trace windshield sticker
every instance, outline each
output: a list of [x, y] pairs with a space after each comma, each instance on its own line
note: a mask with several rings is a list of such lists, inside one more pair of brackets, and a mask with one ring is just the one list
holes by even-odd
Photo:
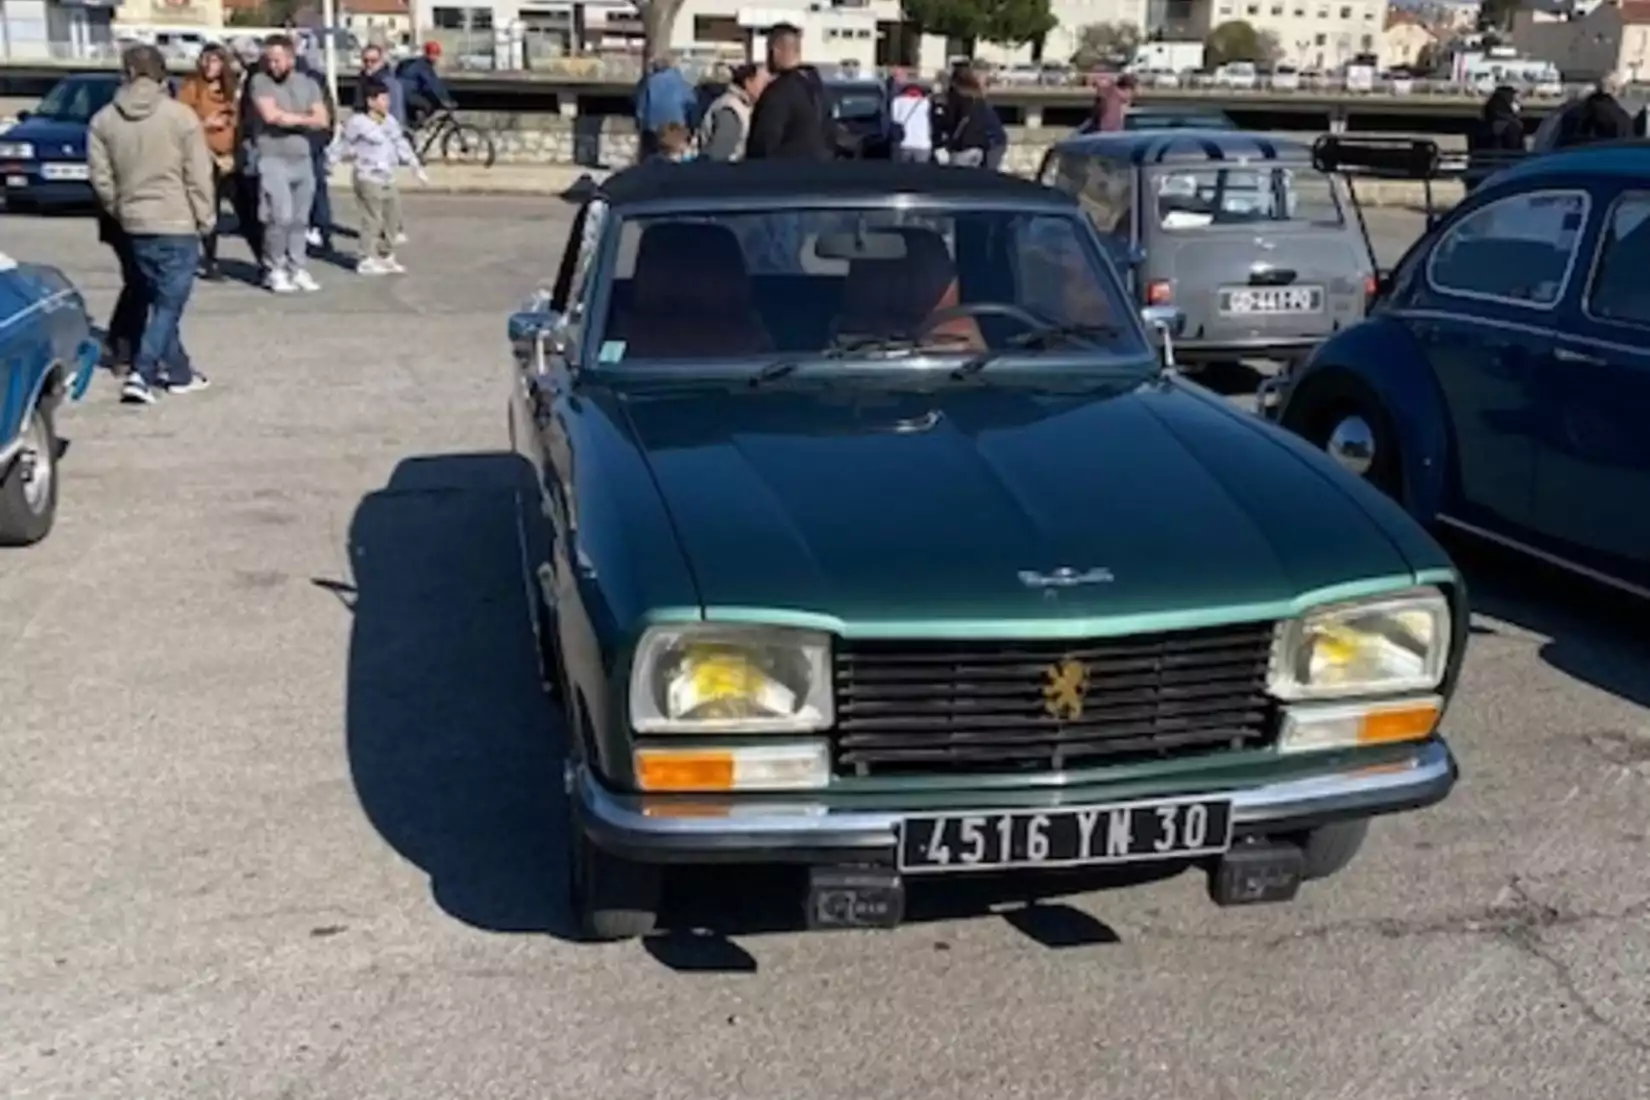
[[603, 341], [600, 349], [598, 358], [599, 362], [606, 364], [620, 363], [623, 359], [627, 348], [627, 342], [620, 340]]

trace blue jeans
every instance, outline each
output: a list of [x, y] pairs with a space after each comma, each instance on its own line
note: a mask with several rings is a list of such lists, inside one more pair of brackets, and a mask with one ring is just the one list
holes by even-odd
[[330, 251], [332, 247], [333, 220], [328, 183], [328, 170], [325, 144], [312, 144], [312, 164], [315, 180], [314, 194], [307, 225], [321, 233], [323, 249]]
[[190, 361], [181, 341], [180, 324], [189, 297], [194, 285], [201, 247], [200, 239], [193, 235], [132, 235], [131, 246], [150, 307], [148, 323], [143, 332], [133, 364], [134, 372], [150, 385], [185, 384], [193, 377]]

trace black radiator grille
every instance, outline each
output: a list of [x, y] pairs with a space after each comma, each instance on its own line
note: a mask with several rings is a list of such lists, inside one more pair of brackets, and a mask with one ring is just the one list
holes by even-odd
[[833, 738], [837, 773], [847, 775], [1043, 771], [1263, 746], [1274, 734], [1273, 708], [1265, 690], [1274, 623], [1266, 622], [1089, 641], [909, 642], [909, 641], [840, 641], [834, 656], [837, 727]]

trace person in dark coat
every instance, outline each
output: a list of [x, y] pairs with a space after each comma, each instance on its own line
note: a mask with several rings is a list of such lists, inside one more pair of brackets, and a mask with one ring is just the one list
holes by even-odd
[[960, 67], [953, 73], [943, 100], [944, 106], [936, 126], [936, 144], [943, 143], [950, 164], [997, 169], [1007, 146], [1007, 136], [996, 110], [988, 101], [980, 78], [971, 68]]
[[129, 374], [147, 322], [150, 303], [131, 239], [119, 221], [99, 206], [96, 217], [99, 240], [110, 247], [117, 259], [121, 277], [121, 288], [105, 333], [104, 362], [117, 377], [124, 378]]
[[1559, 149], [1600, 142], [1631, 138], [1634, 133], [1634, 121], [1615, 96], [1621, 85], [1619, 79], [1613, 74], [1600, 81], [1591, 93], [1567, 110], [1560, 124], [1555, 146]]
[[769, 31], [767, 65], [773, 77], [753, 108], [746, 148], [746, 159], [800, 159], [824, 161], [833, 159], [835, 152], [828, 124], [829, 109], [823, 84], [817, 73], [801, 63], [801, 29], [789, 24], [778, 24]]
[[337, 105], [324, 74], [313, 66], [301, 52], [296, 56], [294, 68], [299, 72], [311, 77], [321, 89], [328, 116], [333, 127], [309, 133], [312, 167], [315, 177], [315, 190], [311, 206], [307, 243], [312, 248], [329, 255], [334, 252], [333, 231], [333, 220], [328, 183], [327, 151], [332, 142], [338, 122]]
[[1495, 171], [1517, 159], [1525, 150], [1525, 137], [1520, 103], [1516, 89], [1506, 84], [1496, 88], [1486, 102], [1479, 126], [1469, 134], [1467, 171], [1463, 175], [1463, 182], [1470, 191]]
[[236, 177], [231, 194], [231, 202], [239, 229], [260, 269], [259, 280], [263, 278], [264, 228], [260, 215], [259, 170], [255, 142], [260, 122], [249, 91], [251, 79], [262, 67], [258, 47], [248, 38], [237, 45], [237, 52], [242, 68], [240, 88], [237, 99]]

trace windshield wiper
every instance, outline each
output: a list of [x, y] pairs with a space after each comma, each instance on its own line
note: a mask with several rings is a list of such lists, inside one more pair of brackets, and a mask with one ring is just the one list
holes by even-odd
[[951, 378], [959, 380], [973, 376], [1003, 356], [1019, 350], [1044, 349], [1077, 340], [1119, 336], [1123, 331], [1116, 325], [1095, 323], [1074, 323], [1048, 326], [1031, 330], [1014, 336], [1005, 341], [1003, 347], [986, 351], [964, 362], [952, 371]]
[[781, 359], [767, 364], [748, 377], [748, 384], [754, 388], [793, 374], [803, 365], [813, 359], [840, 360], [886, 352], [917, 352], [925, 348], [954, 343], [967, 342], [967, 338], [957, 334], [947, 333], [935, 333], [921, 336], [869, 336], [840, 341], [818, 353]]

